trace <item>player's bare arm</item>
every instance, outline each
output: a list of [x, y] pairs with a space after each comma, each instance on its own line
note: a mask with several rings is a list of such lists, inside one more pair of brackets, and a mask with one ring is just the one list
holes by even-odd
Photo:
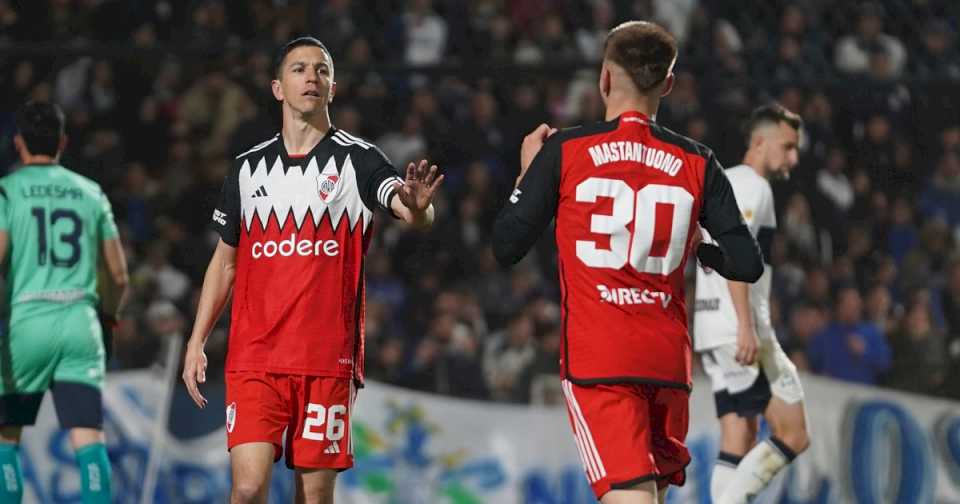
[[398, 185], [396, 193], [397, 197], [391, 200], [391, 210], [404, 221], [420, 228], [427, 228], [431, 226], [434, 220], [434, 209], [432, 203], [433, 197], [445, 177], [438, 174], [438, 168], [435, 164], [428, 167], [428, 160], [421, 160], [418, 165], [412, 162], [407, 167], [404, 183]]
[[9, 246], [9, 232], [5, 230], [0, 230], [0, 264], [3, 264], [7, 258], [7, 254]]
[[205, 407], [207, 401], [199, 390], [199, 384], [206, 381], [207, 358], [204, 352], [204, 346], [208, 336], [227, 303], [233, 284], [236, 268], [236, 249], [220, 239], [205, 274], [195, 322], [187, 347], [182, 378], [192, 399], [201, 408]]
[[107, 315], [118, 318], [127, 301], [129, 293], [129, 276], [127, 263], [123, 247], [119, 239], [114, 238], [103, 241], [101, 245], [103, 264], [106, 270], [105, 281], [98, 282], [99, 292], [102, 305], [102, 311]]
[[736, 314], [737, 322], [737, 346], [736, 361], [743, 365], [752, 365], [756, 360], [758, 349], [758, 344], [752, 312], [749, 300], [749, 285], [743, 282], [727, 281], [728, 287]]

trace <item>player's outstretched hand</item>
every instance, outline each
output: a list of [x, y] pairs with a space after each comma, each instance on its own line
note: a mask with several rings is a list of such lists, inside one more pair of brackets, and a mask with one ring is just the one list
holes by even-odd
[[407, 167], [405, 180], [403, 185], [399, 187], [398, 195], [401, 203], [413, 213], [419, 213], [425, 211], [429, 206], [436, 191], [444, 179], [444, 175], [438, 175], [438, 168], [435, 164], [428, 167], [428, 163], [425, 159], [416, 164], [412, 162]]
[[517, 179], [518, 186], [521, 179], [522, 179], [533, 160], [542, 148], [546, 140], [551, 136], [557, 132], [557, 129], [551, 127], [545, 123], [543, 123], [524, 138], [521, 147], [521, 171]]
[[754, 330], [749, 324], [738, 324], [737, 337], [737, 348], [736, 359], [738, 363], [745, 366], [754, 364], [756, 360], [758, 352], [758, 341]]
[[191, 338], [188, 343], [185, 358], [182, 378], [186, 386], [191, 397], [200, 408], [204, 408], [207, 403], [207, 399], [199, 392], [199, 383], [205, 383], [206, 379], [207, 358], [204, 352], [202, 342]]

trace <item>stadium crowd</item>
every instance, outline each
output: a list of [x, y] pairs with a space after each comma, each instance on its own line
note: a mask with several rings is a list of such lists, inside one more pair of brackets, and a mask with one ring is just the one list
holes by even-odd
[[[367, 376], [424, 391], [513, 402], [534, 401], [557, 375], [560, 323], [554, 246], [549, 236], [516, 269], [502, 270], [492, 257], [489, 240], [493, 218], [514, 182], [521, 138], [542, 121], [560, 127], [603, 118], [595, 67], [606, 31], [622, 19], [643, 18], [661, 21], [681, 42], [676, 85], [656, 120], [713, 148], [726, 166], [738, 165], [745, 146], [738, 125], [754, 105], [776, 99], [805, 118], [800, 164], [790, 180], [775, 182], [780, 230], [774, 246], [774, 320], [785, 348], [800, 368], [835, 378], [960, 399], [960, 125], [960, 45], [960, 4], [951, 0], [888, 0], [880, 4], [817, 0], [756, 3], [746, 0], [624, 0], [326, 1], [269, 0], [221, 1], [0, 0], [0, 167], [13, 168], [12, 110], [28, 99], [57, 101], [68, 113], [70, 143], [63, 164], [101, 182], [115, 207], [130, 261], [135, 298], [116, 337], [113, 369], [151, 365], [166, 340], [185, 337], [193, 318], [202, 276], [217, 236], [207, 229], [214, 202], [234, 155], [274, 134], [278, 123], [270, 90], [272, 48], [299, 34], [315, 34], [328, 45], [336, 65], [337, 96], [332, 109], [336, 126], [376, 142], [398, 167], [424, 156], [440, 165], [447, 175], [434, 227], [426, 236], [380, 214], [367, 261]], [[211, 381], [219, 378], [227, 335], [226, 316], [208, 344]]]

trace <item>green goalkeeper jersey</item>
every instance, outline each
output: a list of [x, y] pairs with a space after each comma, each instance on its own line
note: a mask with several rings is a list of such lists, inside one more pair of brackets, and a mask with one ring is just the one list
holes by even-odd
[[10, 271], [7, 284], [9, 302], [15, 313], [17, 304], [33, 301], [47, 301], [65, 303], [88, 302], [92, 305], [98, 304], [97, 276], [101, 242], [116, 237], [118, 233], [110, 203], [98, 184], [59, 165], [27, 165], [0, 179], [0, 229], [9, 232], [9, 249]]

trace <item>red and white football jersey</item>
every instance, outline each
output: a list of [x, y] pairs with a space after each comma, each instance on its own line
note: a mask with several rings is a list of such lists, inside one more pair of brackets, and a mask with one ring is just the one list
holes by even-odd
[[387, 210], [401, 178], [382, 152], [372, 144], [333, 127], [307, 155], [295, 156], [287, 153], [280, 134], [238, 156], [224, 184], [212, 221], [225, 244], [238, 248], [226, 369], [230, 371], [257, 370], [281, 373], [363, 379], [364, 323], [363, 259], [372, 233], [373, 212], [377, 207]]
[[531, 236], [512, 237], [528, 248], [555, 215], [563, 316], [562, 329], [561, 370], [564, 378], [578, 384], [635, 382], [689, 389], [691, 382], [691, 341], [688, 333], [684, 289], [684, 269], [697, 222], [716, 236], [742, 224], [739, 209], [722, 167], [708, 148], [658, 125], [639, 112], [628, 112], [614, 120], [561, 131], [548, 139], [503, 211]]

